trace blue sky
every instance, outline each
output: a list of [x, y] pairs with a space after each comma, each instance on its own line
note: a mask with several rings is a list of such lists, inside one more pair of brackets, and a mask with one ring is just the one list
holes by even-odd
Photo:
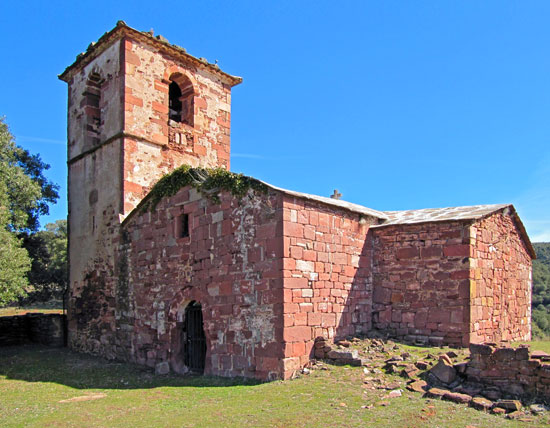
[[393, 210], [513, 202], [534, 242], [550, 240], [550, 2], [468, 1], [184, 1], [172, 2], [119, 1], [67, 2], [53, 1], [1, 2], [0, 11], [2, 66], [0, 70], [0, 115], [5, 115], [18, 144], [40, 154], [52, 166], [47, 175], [60, 184], [62, 197], [42, 223], [66, 217], [66, 84], [56, 78], [83, 50], [121, 19], [138, 30], [154, 30], [195, 55], [218, 61], [224, 71], [244, 77], [244, 82], [232, 91], [232, 169], [286, 188], [328, 196], [337, 188], [346, 200], [381, 210]]

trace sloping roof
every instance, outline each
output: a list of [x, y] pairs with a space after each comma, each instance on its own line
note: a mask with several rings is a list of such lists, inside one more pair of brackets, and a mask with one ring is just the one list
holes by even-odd
[[200, 68], [207, 69], [215, 74], [225, 83], [234, 86], [242, 82], [241, 77], [231, 75], [222, 71], [217, 64], [208, 62], [205, 58], [198, 58], [188, 54], [184, 48], [171, 44], [163, 37], [159, 35], [155, 37], [152, 33], [139, 31], [129, 26], [123, 21], [118, 21], [115, 27], [110, 31], [106, 33], [95, 43], [91, 43], [85, 52], [78, 55], [74, 63], [66, 68], [58, 77], [65, 82], [69, 82], [73, 76], [89, 63], [108, 47], [114, 41], [126, 36], [142, 42], [154, 47], [176, 58], [179, 58]]
[[512, 204], [494, 204], [492, 205], [483, 205], [424, 209], [397, 211], [384, 211], [383, 213], [387, 216], [388, 220], [380, 224], [369, 226], [372, 228], [379, 228], [393, 225], [414, 224], [449, 221], [459, 221], [478, 220], [489, 216], [500, 211], [511, 216], [525, 245], [528, 252], [533, 259], [536, 259], [536, 253], [523, 224]]
[[337, 199], [299, 192], [285, 189], [270, 184], [262, 181], [264, 184], [273, 189], [288, 195], [309, 200], [318, 202], [352, 211], [361, 214], [377, 218], [386, 221], [389, 219], [386, 213], [379, 211], [360, 205]]
[[383, 211], [389, 220], [382, 225], [399, 224], [408, 224], [430, 222], [438, 221], [469, 220], [479, 219], [512, 205], [508, 204], [495, 204], [493, 205], [484, 205], [468, 206], [424, 209], [397, 211]]

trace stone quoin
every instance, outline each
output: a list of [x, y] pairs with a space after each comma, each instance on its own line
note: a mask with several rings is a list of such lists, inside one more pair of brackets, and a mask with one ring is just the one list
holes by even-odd
[[[68, 342], [71, 349], [154, 367], [159, 372], [196, 372], [225, 376], [246, 376], [265, 380], [289, 378], [313, 357], [315, 338], [336, 339], [377, 330], [405, 340], [462, 346], [475, 343], [530, 339], [531, 263], [536, 254], [512, 204], [390, 212], [382, 212], [334, 198], [297, 193], [247, 178], [253, 185], [237, 193], [221, 186], [217, 189], [200, 187], [211, 174], [237, 182], [243, 178], [229, 173], [230, 153], [231, 89], [243, 80], [222, 71], [217, 65], [196, 57], [151, 32], [140, 32], [119, 21], [59, 76], [68, 84], [68, 169], [70, 292], [68, 304]], [[161, 178], [176, 170], [192, 179], [152, 204], [151, 189]]]

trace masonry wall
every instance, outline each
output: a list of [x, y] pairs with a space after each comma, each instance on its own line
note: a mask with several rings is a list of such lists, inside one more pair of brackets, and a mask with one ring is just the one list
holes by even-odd
[[520, 398], [530, 400], [535, 399], [539, 402], [550, 399], [550, 363], [541, 361], [540, 357], [535, 359], [526, 345], [515, 349], [507, 347], [495, 347], [485, 344], [471, 344], [470, 349], [470, 355], [465, 374], [468, 381], [481, 383], [487, 387], [496, 388], [502, 396], [510, 398]]
[[369, 238], [374, 249], [373, 272], [373, 327], [391, 334], [395, 337], [435, 344], [445, 344], [459, 346], [467, 346], [469, 342], [469, 299], [470, 295], [469, 268], [469, 227], [459, 222], [438, 222], [436, 223], [391, 225], [372, 228]]
[[[230, 130], [230, 87], [221, 81], [216, 72], [184, 64], [145, 44], [123, 38], [101, 47], [103, 51], [69, 81], [68, 116], [68, 179], [70, 290], [68, 310], [69, 345], [76, 350], [103, 355], [109, 358], [131, 359], [131, 328], [119, 329], [118, 324], [132, 317], [116, 279], [115, 253], [120, 235], [120, 223], [139, 203], [159, 178], [182, 164], [229, 168]], [[171, 76], [178, 73], [192, 80], [194, 91], [194, 127], [168, 120], [168, 87]], [[95, 90], [100, 94], [98, 107], [90, 106], [90, 78], [98, 75], [101, 82]], [[99, 117], [97, 124], [90, 116]], [[91, 121], [95, 130], [90, 132]]]
[[24, 315], [8, 316], [0, 317], [0, 346], [20, 345], [27, 343], [37, 343], [50, 346], [64, 346], [66, 316], [61, 314], [28, 313]]
[[[119, 328], [131, 331], [131, 360], [154, 367], [168, 363], [171, 369], [177, 372], [186, 372], [179, 341], [185, 308], [193, 299], [201, 303], [207, 344], [206, 368], [204, 373], [225, 376], [241, 376], [272, 379], [282, 376], [283, 338], [282, 320], [283, 302], [282, 255], [283, 251], [282, 197], [273, 191], [266, 195], [250, 193], [240, 201], [227, 193], [222, 193], [220, 204], [200, 196], [194, 189], [184, 188], [175, 196], [163, 199], [154, 211], [132, 216], [125, 224], [117, 264], [118, 282], [121, 295], [127, 295], [128, 318], [120, 321]], [[181, 238], [176, 237], [174, 228], [179, 216], [184, 213], [189, 214], [190, 236]]]
[[283, 261], [284, 289], [284, 375], [286, 379], [310, 360], [315, 337], [335, 338], [367, 332], [371, 327], [372, 281], [371, 272], [372, 249], [365, 247], [365, 240], [370, 224], [377, 223], [376, 219], [313, 201], [285, 196], [283, 212], [284, 257]]
[[[123, 142], [120, 136], [123, 128], [123, 113], [121, 91], [124, 79], [124, 68], [121, 59], [121, 43], [117, 41], [105, 48], [100, 56], [85, 66], [68, 84], [68, 203], [69, 257], [68, 342], [73, 349], [113, 357], [116, 342], [115, 303], [112, 279], [114, 254], [112, 238], [118, 234], [119, 214], [122, 209], [121, 155]], [[88, 89], [88, 80], [91, 73], [101, 76], [99, 108], [100, 121], [97, 134], [89, 132], [89, 107], [85, 93]], [[123, 356], [124, 352], [121, 348], [117, 353]]]
[[[119, 134], [123, 128], [123, 100], [121, 96], [121, 90], [124, 80], [124, 65], [121, 59], [121, 41], [116, 41], [106, 48], [99, 57], [85, 66], [68, 84], [68, 159], [71, 160], [84, 153], [94, 149], [103, 142]], [[89, 138], [87, 123], [87, 107], [85, 94], [89, 77], [92, 72], [98, 73], [103, 80], [101, 87], [101, 98], [99, 106], [101, 119], [99, 134], [95, 143]]]
[[531, 340], [531, 258], [519, 233], [513, 218], [508, 212], [500, 212], [472, 224], [471, 230], [472, 257], [471, 264], [471, 292], [470, 341], [474, 343]]
[[[126, 214], [134, 208], [158, 179], [166, 173], [183, 164], [206, 167], [220, 167], [229, 170], [230, 164], [230, 117], [231, 87], [223, 82], [214, 72], [191, 65], [170, 57], [146, 44], [127, 39], [122, 42], [125, 72], [124, 91], [124, 126], [126, 134], [124, 149], [124, 209]], [[192, 82], [194, 91], [194, 126], [169, 120], [168, 98], [170, 78], [182, 74]]]

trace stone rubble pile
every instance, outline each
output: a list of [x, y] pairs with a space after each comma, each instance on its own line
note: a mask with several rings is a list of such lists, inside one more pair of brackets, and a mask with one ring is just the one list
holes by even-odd
[[[366, 376], [362, 387], [366, 390], [386, 390], [390, 391], [384, 398], [399, 397], [403, 388], [423, 394], [428, 398], [445, 400], [468, 405], [477, 410], [506, 415], [507, 418], [528, 421], [530, 414], [538, 415], [550, 410], [550, 369], [550, 355], [539, 351], [529, 352], [529, 348], [523, 345], [518, 348], [498, 347], [492, 344], [470, 346], [470, 356], [460, 355], [450, 349], [439, 355], [428, 354], [421, 360], [407, 352], [401, 352], [401, 348], [391, 340], [351, 338], [333, 343], [319, 336], [315, 342], [314, 355], [317, 360], [313, 360], [310, 369], [328, 369], [319, 359], [334, 364], [344, 364], [363, 366], [363, 371]], [[386, 374], [399, 375], [403, 380], [396, 380]]]

